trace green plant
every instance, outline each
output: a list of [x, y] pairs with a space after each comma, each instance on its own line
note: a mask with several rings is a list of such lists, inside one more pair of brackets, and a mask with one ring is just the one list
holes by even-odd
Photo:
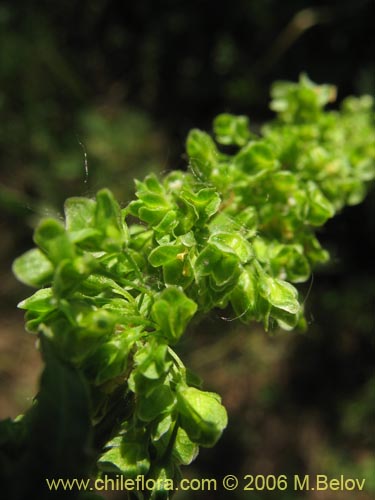
[[[262, 321], [266, 330], [278, 326], [286, 330], [305, 327], [302, 300], [294, 284], [307, 281], [314, 266], [330, 258], [313, 233], [346, 204], [357, 204], [364, 198], [368, 181], [375, 177], [372, 108], [371, 97], [345, 99], [340, 111], [324, 111], [324, 106], [335, 99], [334, 86], [316, 85], [303, 75], [298, 84], [279, 82], [272, 89], [271, 108], [279, 114], [275, 120], [264, 126], [259, 137], [250, 131], [247, 117], [222, 114], [213, 121], [217, 146], [211, 136], [197, 129], [190, 132], [187, 141], [189, 172], [172, 171], [161, 179], [153, 174], [136, 183], [136, 199], [122, 210], [108, 189], [100, 190], [95, 199], [69, 198], [65, 205], [65, 224], [50, 218], [39, 223], [34, 238], [37, 247], [15, 260], [14, 271], [21, 281], [40, 289], [18, 306], [26, 311], [26, 329], [37, 334], [45, 366], [38, 395], [32, 408], [22, 417], [0, 423], [0, 462], [5, 490], [9, 484], [8, 498], [48, 498], [45, 478], [84, 477], [106, 473], [135, 479], [138, 475], [161, 480], [155, 490], [136, 493], [137, 498], [170, 498], [167, 479], [178, 480], [181, 465], [189, 464], [197, 455], [199, 446], [214, 446], [227, 423], [227, 415], [218, 395], [202, 390], [200, 379], [186, 368], [174, 349], [193, 317], [216, 308], [231, 308], [240, 321]], [[93, 494], [81, 491], [75, 497], [90, 498]], [[21, 474], [23, 482], [15, 480]]]

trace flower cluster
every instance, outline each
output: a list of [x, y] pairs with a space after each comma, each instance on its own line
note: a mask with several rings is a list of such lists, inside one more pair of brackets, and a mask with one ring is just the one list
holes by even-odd
[[[195, 458], [199, 446], [213, 446], [227, 424], [227, 415], [218, 395], [203, 390], [198, 379], [187, 370], [175, 351], [175, 346], [195, 314], [217, 308], [230, 308], [243, 322], [260, 321], [267, 328], [277, 326], [286, 329], [304, 326], [302, 302], [295, 284], [308, 280], [315, 265], [327, 261], [328, 255], [315, 236], [315, 231], [345, 205], [359, 203], [365, 195], [367, 182], [375, 177], [375, 151], [370, 97], [348, 98], [339, 111], [325, 111], [323, 107], [334, 99], [335, 88], [327, 85], [317, 86], [304, 75], [298, 84], [279, 82], [273, 86], [271, 106], [278, 116], [264, 127], [259, 137], [251, 132], [247, 117], [223, 114], [214, 119], [214, 138], [199, 130], [192, 130], [187, 138], [188, 172], [173, 171], [162, 178], [152, 175], [136, 183], [136, 199], [122, 210], [108, 189], [100, 190], [95, 199], [71, 198], [65, 202], [65, 225], [53, 219], [43, 220], [36, 229], [34, 240], [37, 247], [15, 260], [14, 271], [20, 280], [40, 289], [18, 306], [26, 311], [27, 330], [39, 333], [44, 356], [48, 364], [48, 344], [61, 360], [79, 369], [90, 390], [93, 429], [102, 429], [111, 408], [128, 405], [114, 425], [100, 443], [99, 470], [136, 477], [139, 473], [151, 478], [178, 478], [180, 464], [189, 464]], [[160, 491], [151, 493], [167, 497], [169, 493]]]

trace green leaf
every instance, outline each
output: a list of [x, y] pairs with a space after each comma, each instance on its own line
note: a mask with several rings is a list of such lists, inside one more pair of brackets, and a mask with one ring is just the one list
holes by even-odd
[[198, 224], [199, 218], [199, 214], [197, 209], [195, 206], [194, 201], [191, 200], [189, 196], [186, 197], [180, 196], [177, 199], [177, 203], [178, 209], [176, 214], [177, 218], [178, 224], [174, 232], [177, 235], [181, 235], [186, 233], [190, 231]]
[[28, 310], [39, 312], [46, 312], [54, 308], [56, 306], [53, 302], [52, 288], [44, 288], [46, 289], [41, 289], [36, 292], [30, 297], [22, 301], [18, 304], [18, 308]]
[[283, 276], [293, 283], [304, 282], [309, 278], [311, 271], [309, 264], [306, 258], [303, 254], [303, 249], [301, 245], [291, 245], [275, 244], [271, 246], [269, 253], [271, 267], [273, 274], [280, 277]]
[[142, 185], [142, 187], [143, 185], [145, 190], [160, 194], [166, 193], [165, 192], [163, 185], [159, 180], [155, 174], [150, 174], [145, 178], [144, 183], [139, 183], [139, 180], [137, 183], [137, 188]]
[[333, 216], [335, 212], [334, 208], [327, 198], [323, 194], [316, 184], [310, 180], [307, 184], [308, 199], [309, 203], [309, 207], [307, 216], [306, 221], [313, 225], [319, 226], [324, 224], [327, 220]]
[[108, 189], [103, 189], [97, 193], [96, 199], [95, 224], [96, 228], [100, 230], [105, 237], [102, 247], [108, 251], [120, 251], [128, 241], [128, 231], [119, 206], [112, 194]]
[[336, 94], [336, 88], [330, 85], [316, 85], [305, 75], [301, 75], [299, 83], [289, 82], [275, 82], [272, 87], [271, 94], [273, 98], [270, 105], [271, 109], [279, 113], [280, 118], [287, 123], [296, 122], [306, 122], [316, 120], [320, 111], [327, 103], [335, 100]]
[[53, 267], [51, 261], [38, 249], [32, 249], [16, 259], [13, 264], [13, 272], [20, 281], [28, 285], [38, 287], [50, 283], [53, 275]]
[[93, 379], [97, 385], [100, 385], [107, 381], [114, 379], [124, 373], [128, 364], [128, 354], [134, 342], [134, 340], [128, 338], [128, 335], [122, 334], [101, 345], [85, 363], [85, 372], [89, 378]]
[[272, 177], [272, 181], [273, 185], [277, 191], [290, 195], [294, 191], [298, 189], [298, 181], [296, 176], [292, 173], [288, 171], [282, 171], [275, 173]]
[[159, 385], [148, 394], [139, 398], [137, 402], [137, 414], [140, 419], [147, 422], [152, 421], [160, 415], [164, 413], [170, 412], [175, 400], [175, 398], [169, 386], [165, 385]]
[[130, 375], [128, 383], [130, 388], [134, 393], [147, 395], [151, 393], [153, 389], [161, 384], [172, 364], [172, 361], [167, 360], [168, 345], [158, 343], [156, 339], [152, 339], [152, 340], [139, 349], [134, 356], [134, 369]]
[[173, 244], [162, 245], [155, 248], [150, 254], [148, 258], [150, 264], [154, 267], [158, 267], [166, 264], [177, 259], [179, 255], [183, 252], [183, 245], [177, 245], [173, 243]]
[[190, 261], [188, 253], [182, 252], [178, 254], [176, 259], [165, 264], [163, 268], [163, 273], [164, 281], [166, 285], [173, 285], [181, 287], [185, 289], [192, 283], [194, 279], [194, 275], [192, 267]]
[[152, 429], [152, 434], [153, 442], [157, 442], [158, 441], [171, 430], [173, 422], [172, 415], [169, 413], [165, 414], [163, 414], [154, 422]]
[[[78, 269], [73, 265], [74, 270], [72, 276], [76, 273], [76, 277], [79, 281], [79, 276], [85, 278], [81, 285], [81, 289], [85, 294], [92, 295], [96, 295], [101, 293], [105, 291], [114, 293], [119, 295], [128, 299], [129, 295], [124, 288], [119, 285], [115, 280], [100, 274], [92, 274], [91, 275], [92, 271], [89, 266], [88, 268], [83, 268], [82, 273], [80, 270], [80, 265]], [[93, 261], [93, 270], [95, 271], [97, 262]], [[72, 285], [74, 285], [74, 277], [73, 279]], [[88, 257], [87, 254], [84, 258]]]
[[176, 343], [185, 330], [187, 325], [197, 310], [197, 304], [186, 296], [181, 290], [175, 287], [169, 287], [159, 294], [152, 308], [152, 316], [163, 334], [167, 336], [169, 341], [173, 344]]
[[214, 142], [208, 134], [197, 129], [194, 129], [189, 132], [187, 140], [187, 151], [190, 161], [191, 166], [194, 172], [206, 178], [210, 177], [211, 173], [217, 162], [218, 158], [218, 152]]
[[169, 234], [175, 229], [178, 224], [178, 220], [177, 213], [175, 210], [172, 210], [168, 211], [160, 222], [154, 228], [155, 231], [162, 234]]
[[363, 201], [366, 195], [366, 189], [364, 184], [361, 180], [357, 179], [348, 179], [345, 187], [348, 190], [347, 203], [350, 206], [357, 205]]
[[37, 227], [34, 234], [34, 241], [39, 246], [52, 262], [56, 265], [61, 261], [65, 259], [73, 259], [76, 255], [74, 246], [64, 228], [59, 222], [53, 219], [44, 219]]
[[228, 113], [224, 113], [217, 116], [214, 121], [213, 127], [217, 142], [224, 145], [232, 145], [243, 146], [250, 140], [249, 121], [246, 116], [236, 116]]
[[151, 468], [147, 479], [153, 480], [154, 487], [151, 492], [149, 499], [152, 500], [169, 500], [175, 491], [176, 485], [181, 480], [181, 476], [178, 469], [173, 462], [166, 464], [164, 462], [153, 464]]
[[247, 322], [254, 318], [256, 311], [258, 294], [257, 287], [257, 278], [251, 269], [244, 270], [239, 278], [238, 283], [231, 293], [230, 296], [230, 300], [233, 308], [236, 314], [242, 321]]
[[169, 229], [170, 230], [174, 226], [173, 211], [167, 194], [164, 187], [153, 174], [145, 178], [145, 182], [136, 181], [137, 190], [136, 194], [139, 200], [130, 203], [127, 210], [133, 215], [152, 226], [152, 227], [157, 226], [159, 232], [163, 232]]
[[[199, 219], [201, 223], [212, 217], [218, 210], [221, 203], [221, 199], [219, 195], [214, 188], [203, 188], [196, 193], [192, 191], [182, 190], [180, 194], [179, 200], [186, 203], [193, 211], [194, 215]], [[191, 229], [188, 227], [182, 232], [185, 233]]]
[[329, 259], [329, 253], [322, 248], [318, 240], [311, 234], [304, 234], [303, 237], [302, 242], [304, 246], [306, 256], [312, 265], [319, 263], [326, 263]]
[[179, 426], [176, 437], [173, 451], [173, 455], [179, 464], [184, 465], [188, 465], [195, 460], [199, 452], [199, 448], [197, 444], [191, 441], [186, 432]]
[[147, 446], [146, 431], [142, 428], [137, 429], [132, 429], [125, 433], [124, 437], [117, 437], [108, 444], [110, 448], [99, 458], [98, 463], [99, 468], [106, 472], [119, 473], [123, 474], [128, 478], [135, 478], [139, 475], [146, 475], [150, 467], [150, 460]]
[[264, 274], [259, 277], [258, 289], [260, 296], [267, 300], [272, 307], [270, 315], [284, 324], [290, 327], [294, 327], [298, 321], [300, 310], [300, 305], [298, 301], [298, 295], [297, 291], [290, 283], [276, 278], [272, 278]]
[[242, 263], [249, 261], [253, 256], [253, 252], [251, 247], [249, 243], [242, 237], [240, 233], [217, 232], [210, 237], [209, 241], [213, 243], [224, 252], [230, 252], [232, 251], [238, 256]]
[[241, 150], [234, 158], [234, 164], [236, 168], [249, 175], [254, 175], [264, 171], [274, 170], [278, 167], [279, 163], [274, 154], [270, 146], [265, 142], [258, 141], [260, 142], [252, 142], [243, 148]]
[[219, 242], [211, 242], [204, 248], [197, 258], [195, 265], [195, 270], [198, 278], [209, 275], [210, 283], [214, 290], [219, 291], [226, 289], [229, 291], [235, 284], [241, 272], [241, 269], [239, 263], [239, 258], [231, 248]]
[[116, 314], [110, 311], [103, 309], [95, 310], [83, 314], [83, 310], [78, 314], [77, 323], [78, 327], [81, 329], [80, 336], [82, 340], [87, 337], [91, 339], [97, 338], [101, 338], [109, 335], [113, 332], [116, 322], [117, 318]]
[[95, 227], [96, 221], [96, 217], [95, 217], [97, 205], [95, 201], [87, 198], [79, 197], [72, 197], [67, 199], [64, 205], [65, 219], [65, 225], [66, 229], [69, 233], [72, 242], [91, 246], [96, 246], [100, 248], [100, 242], [102, 239], [102, 234], [100, 230]]
[[81, 231], [94, 226], [95, 222], [96, 203], [94, 200], [82, 197], [71, 197], [66, 200], [64, 206], [66, 229], [71, 232]]
[[208, 244], [201, 252], [198, 256], [194, 266], [196, 271], [198, 275], [203, 276], [207, 276], [213, 273], [214, 269], [218, 266], [220, 266], [221, 262], [227, 256], [228, 252], [230, 256], [235, 254], [230, 248], [226, 248], [223, 252], [222, 247], [220, 247], [216, 244]]
[[56, 269], [54, 277], [53, 288], [54, 292], [57, 297], [61, 297], [70, 293], [78, 288], [83, 280], [84, 280], [97, 268], [98, 263], [91, 255], [87, 254], [82, 257], [75, 258], [70, 260], [66, 259], [60, 262]]
[[247, 207], [237, 215], [235, 219], [235, 224], [240, 226], [239, 230], [245, 234], [249, 238], [255, 236], [257, 226], [259, 222], [258, 218], [258, 214], [255, 207]]
[[168, 208], [163, 208], [158, 206], [153, 208], [150, 208], [146, 206], [140, 206], [137, 216], [143, 221], [147, 223], [151, 226], [158, 226], [162, 221], [168, 212]]
[[211, 447], [217, 442], [227, 424], [227, 414], [225, 409], [221, 404], [219, 396], [214, 393], [202, 391], [196, 388], [180, 385], [177, 389], [177, 393], [178, 409], [180, 413], [180, 423], [191, 441], [206, 447]]

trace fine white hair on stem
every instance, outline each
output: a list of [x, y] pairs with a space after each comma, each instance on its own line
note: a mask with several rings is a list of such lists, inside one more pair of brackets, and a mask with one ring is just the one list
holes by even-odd
[[76, 134], [77, 140], [83, 151], [84, 155], [84, 166], [85, 174], [84, 183], [87, 183], [88, 181], [88, 173], [89, 175], [88, 167], [88, 163], [86, 147], [85, 146], [81, 141], [78, 136]]

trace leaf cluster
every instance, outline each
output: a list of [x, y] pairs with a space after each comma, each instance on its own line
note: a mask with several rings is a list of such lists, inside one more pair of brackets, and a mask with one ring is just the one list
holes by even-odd
[[[108, 189], [100, 190], [95, 199], [69, 198], [65, 205], [65, 224], [50, 218], [42, 221], [35, 231], [34, 240], [37, 247], [15, 260], [14, 271], [20, 280], [39, 289], [18, 306], [26, 311], [26, 328], [39, 335], [43, 354], [47, 363], [52, 350], [59, 359], [79, 372], [87, 385], [90, 396], [90, 417], [99, 473], [122, 473], [127, 477], [178, 478], [180, 465], [189, 464], [197, 455], [199, 446], [214, 446], [227, 424], [227, 415], [218, 395], [203, 390], [199, 380], [187, 370], [174, 348], [194, 316], [218, 308], [230, 308], [243, 322], [260, 321], [266, 329], [276, 326], [286, 329], [305, 326], [302, 301], [295, 285], [309, 279], [313, 266], [328, 261], [328, 255], [319, 242], [314, 232], [345, 205], [359, 203], [365, 195], [367, 183], [375, 177], [372, 105], [371, 97], [347, 98], [339, 111], [325, 111], [323, 107], [334, 99], [336, 89], [327, 85], [317, 86], [303, 75], [298, 83], [277, 82], [272, 89], [271, 108], [277, 112], [277, 118], [264, 126], [260, 135], [251, 133], [247, 117], [223, 114], [214, 119], [214, 139], [204, 131], [192, 130], [187, 138], [188, 172], [173, 171], [162, 178], [152, 175], [136, 183], [136, 199], [122, 209]], [[151, 492], [151, 498], [168, 498], [168, 491]]]

